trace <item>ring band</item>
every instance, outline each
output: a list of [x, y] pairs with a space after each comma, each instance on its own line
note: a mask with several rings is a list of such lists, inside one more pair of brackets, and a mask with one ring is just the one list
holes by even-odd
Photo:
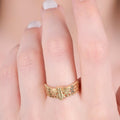
[[63, 87], [54, 87], [56, 88], [52, 87], [51, 87], [46, 84], [45, 85], [45, 89], [47, 96], [54, 98], [60, 99], [61, 100], [65, 99], [65, 98], [70, 96], [74, 94], [80, 90], [80, 83], [79, 79], [77, 80], [73, 83], [70, 85]]

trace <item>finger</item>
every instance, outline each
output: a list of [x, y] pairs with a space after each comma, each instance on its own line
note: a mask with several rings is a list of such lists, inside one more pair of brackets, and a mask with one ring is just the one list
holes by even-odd
[[[46, 81], [47, 85], [52, 87], [65, 86], [69, 85], [75, 81], [77, 80], [76, 72], [75, 67], [73, 53], [72, 40], [68, 30], [64, 21], [64, 19], [63, 15], [61, 11], [62, 8], [59, 5], [57, 8], [51, 9], [43, 10], [42, 16], [43, 26], [42, 42], [44, 59], [45, 63], [46, 77]], [[78, 116], [79, 112], [76, 110], [80, 108], [80, 99], [80, 98], [79, 94], [75, 94], [71, 96], [70, 96], [62, 101], [48, 97], [47, 96], [46, 105], [46, 113], [49, 114], [50, 114], [51, 118], [48, 119], [56, 119], [60, 118], [59, 114], [63, 114], [68, 109], [72, 108], [72, 110], [70, 112], [72, 117], [74, 116]], [[70, 116], [68, 115], [64, 116], [63, 115], [63, 119], [70, 119]], [[51, 110], [49, 109], [50, 107], [51, 109]], [[56, 113], [56, 115], [53, 114]], [[75, 107], [78, 106], [79, 106], [79, 107]], [[57, 112], [56, 110], [57, 107]]]
[[21, 119], [36, 119], [41, 118], [42, 111], [42, 107], [44, 103], [45, 97], [43, 86], [43, 85], [45, 81], [44, 66], [42, 53], [41, 42], [41, 33], [40, 22], [39, 22], [35, 21], [37, 22], [33, 22], [27, 27], [30, 28], [26, 30], [24, 34], [22, 41], [21, 39], [20, 47], [18, 53], [17, 61], [18, 69], [19, 80], [21, 97], [21, 110], [20, 115]]
[[19, 90], [17, 74], [16, 56], [17, 55], [18, 45], [17, 47], [13, 48], [7, 57], [0, 69], [0, 120], [16, 120], [19, 112], [20, 98], [19, 94]]
[[56, 8], [58, 9], [50, 9], [46, 11], [43, 11], [43, 30], [42, 41], [43, 49], [46, 71], [46, 76], [47, 84], [53, 86], [61, 86], [68, 85], [70, 84], [76, 80], [76, 74], [73, 55], [72, 41], [69, 33], [65, 23], [64, 22], [63, 16], [61, 12], [60, 11], [60, 7]]
[[[114, 120], [116, 118], [117, 114], [117, 109], [114, 91], [113, 90], [112, 81], [111, 70], [109, 61], [108, 57], [109, 53], [108, 48], [108, 42], [104, 28], [100, 19], [100, 17], [96, 7], [95, 8], [95, 4], [94, 0], [87, 0], [83, 1], [77, 0], [73, 0], [73, 8], [77, 25], [78, 33], [78, 44], [80, 57], [82, 85], [82, 97], [88, 106], [89, 104], [90, 111], [95, 119], [99, 118], [100, 116], [104, 118], [109, 118], [109, 120]], [[95, 114], [96, 112], [97, 116]]]
[[42, 41], [44, 57], [45, 64], [46, 70], [46, 76], [47, 84], [51, 86], [63, 86], [68, 85], [75, 81], [77, 79], [76, 74], [75, 66], [74, 62], [73, 51], [72, 42], [70, 34], [64, 21], [64, 19], [60, 6], [59, 7], [52, 9], [48, 9], [46, 12], [44, 9], [42, 17], [43, 24]]

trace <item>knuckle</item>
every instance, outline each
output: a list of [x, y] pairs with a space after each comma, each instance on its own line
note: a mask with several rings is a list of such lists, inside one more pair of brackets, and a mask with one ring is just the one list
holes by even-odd
[[[79, 14], [78, 18], [80, 19], [81, 17], [85, 18], [89, 20], [93, 23], [95, 20], [96, 19], [98, 19], [98, 12], [96, 8], [93, 3], [94, 2], [86, 1], [85, 0], [84, 5], [82, 3], [79, 7], [78, 5], [78, 9], [77, 13]], [[84, 12], [80, 12], [83, 11], [84, 10]], [[86, 9], [85, 10], [85, 8], [86, 8]]]
[[102, 40], [98, 41], [100, 40], [91, 40], [89, 41], [85, 42], [87, 43], [83, 43], [82, 52], [82, 53], [86, 59], [90, 59], [89, 60], [98, 62], [101, 61], [106, 57], [107, 53], [108, 45], [106, 41]]
[[39, 59], [40, 51], [38, 50], [33, 48], [31, 49], [24, 50], [20, 52], [19, 53], [17, 57], [18, 66], [20, 69], [21, 70], [28, 70], [32, 69], [37, 61], [38, 57]]
[[1, 69], [0, 76], [0, 80], [6, 82], [4, 81], [9, 81], [15, 78], [16, 77], [15, 70], [14, 66], [10, 65], [8, 66], [6, 66]]
[[46, 48], [47, 52], [46, 50], [47, 54], [54, 56], [52, 57], [56, 56], [54, 57], [59, 56], [57, 57], [64, 56], [67, 52], [68, 54], [68, 42], [67, 44], [68, 38], [63, 37], [59, 37], [56, 39], [51, 39], [47, 41]]

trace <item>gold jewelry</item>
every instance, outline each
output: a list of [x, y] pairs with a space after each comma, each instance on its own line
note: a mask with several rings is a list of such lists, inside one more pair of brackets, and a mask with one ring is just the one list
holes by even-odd
[[65, 87], [57, 87], [53, 88], [55, 87], [51, 87], [46, 84], [45, 83], [45, 88], [47, 96], [55, 98], [62, 100], [65, 98], [74, 94], [80, 90], [80, 84], [79, 80], [76, 80], [75, 82], [70, 85], [69, 85]]

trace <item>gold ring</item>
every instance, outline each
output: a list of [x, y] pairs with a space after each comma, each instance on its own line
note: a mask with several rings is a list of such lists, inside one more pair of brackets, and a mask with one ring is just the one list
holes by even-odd
[[80, 83], [79, 79], [77, 80], [71, 84], [67, 86], [63, 87], [51, 87], [46, 84], [45, 85], [45, 89], [47, 96], [54, 98], [60, 99], [61, 100], [65, 99], [65, 98], [70, 96], [74, 94], [80, 90]]

